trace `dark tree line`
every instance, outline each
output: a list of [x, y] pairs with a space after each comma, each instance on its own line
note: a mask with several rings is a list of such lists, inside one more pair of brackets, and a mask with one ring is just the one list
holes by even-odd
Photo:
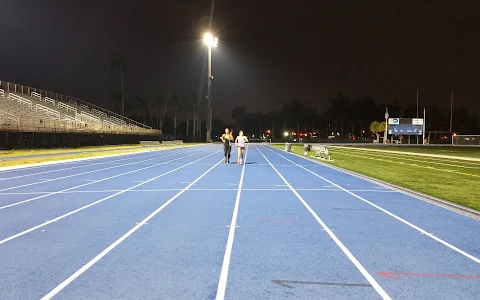
[[[268, 128], [272, 131], [275, 138], [282, 137], [284, 132], [314, 132], [320, 137], [326, 137], [333, 134], [339, 137], [347, 138], [351, 136], [362, 137], [371, 137], [370, 124], [374, 121], [383, 122], [386, 107], [391, 117], [406, 118], [415, 118], [417, 113], [417, 106], [409, 104], [403, 104], [397, 101], [390, 103], [378, 104], [370, 97], [362, 97], [355, 99], [340, 93], [335, 97], [329, 99], [329, 106], [325, 113], [318, 113], [311, 103], [294, 99], [289, 102], [281, 102], [281, 109], [264, 113], [260, 112], [254, 113], [247, 113], [247, 108], [243, 106], [234, 107], [231, 114], [236, 126], [251, 134], [263, 134]], [[478, 134], [480, 130], [478, 113], [462, 109], [458, 109], [453, 111], [453, 123], [452, 132], [466, 134]], [[426, 108], [426, 130], [430, 132], [436, 131], [445, 133], [450, 131], [450, 112], [435, 105]], [[423, 118], [423, 107], [419, 107], [419, 118]]]
[[[378, 104], [370, 97], [362, 97], [354, 99], [340, 92], [336, 97], [329, 99], [327, 111], [320, 114], [310, 102], [293, 99], [288, 102], [280, 102], [282, 108], [265, 112], [247, 113], [247, 106], [237, 106], [232, 109], [231, 115], [236, 124], [226, 124], [221, 120], [213, 118], [212, 125], [213, 134], [221, 133], [227, 125], [237, 130], [242, 129], [250, 135], [262, 135], [269, 129], [273, 138], [281, 138], [285, 132], [315, 132], [318, 137], [326, 137], [333, 134], [339, 137], [347, 138], [351, 136], [362, 137], [371, 137], [370, 126], [373, 121], [384, 121], [385, 108], [387, 107], [391, 117], [408, 118], [416, 117], [417, 107], [411, 104], [403, 104], [398, 101], [390, 103]], [[144, 93], [131, 96], [126, 95], [125, 90], [124, 73], [128, 64], [128, 58], [120, 52], [112, 55], [112, 71], [119, 72], [119, 91], [111, 95], [110, 102], [116, 111], [142, 123], [169, 134], [190, 136], [195, 135], [199, 136], [205, 134], [205, 124], [199, 120], [205, 117], [200, 98], [194, 95], [180, 96], [167, 88], [160, 89], [154, 88]], [[480, 127], [478, 113], [462, 109], [458, 109], [453, 112], [453, 132], [461, 134], [475, 134], [480, 132]], [[426, 108], [427, 131], [450, 132], [450, 112], [437, 105]], [[423, 106], [419, 110], [419, 117], [423, 117]]]

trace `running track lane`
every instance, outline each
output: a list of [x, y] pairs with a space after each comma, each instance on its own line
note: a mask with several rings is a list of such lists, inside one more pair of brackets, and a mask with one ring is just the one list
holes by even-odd
[[[305, 207], [290, 190], [285, 190], [286, 185], [255, 147], [249, 146], [248, 163], [250, 163], [246, 169], [244, 186], [251, 188], [242, 192], [237, 225], [235, 236], [225, 299], [381, 299], [369, 283], [342, 252]], [[295, 288], [288, 288], [273, 281], [295, 281], [314, 282], [322, 284], [293, 284]], [[282, 171], [289, 171], [292, 167], [277, 167]], [[255, 189], [273, 189], [255, 191]], [[344, 287], [349, 284], [355, 285], [350, 287]]]
[[[75, 191], [82, 191], [85, 193], [75, 193], [67, 194], [54, 191], [54, 187], [50, 187], [52, 191], [50, 196], [46, 195], [31, 195], [29, 199], [23, 200], [21, 204], [19, 205], [0, 210], [0, 227], [3, 229], [0, 235], [0, 245], [4, 238], [42, 223], [56, 218], [60, 215], [66, 214], [74, 210], [79, 209], [94, 202], [118, 193], [118, 191], [110, 191], [120, 187], [122, 190], [128, 187], [140, 184], [151, 178], [181, 167], [181, 165], [165, 165], [153, 165], [148, 167], [143, 166], [135, 172], [131, 171], [131, 173], [85, 187], [81, 187], [84, 188], [96, 189], [92, 192], [99, 191], [99, 193], [92, 193], [78, 188], [69, 190], [70, 192]], [[171, 160], [181, 161], [183, 165], [190, 164], [199, 159], [205, 156], [195, 153], [187, 155], [180, 154], [179, 157], [164, 161], [167, 162]], [[187, 176], [189, 171], [185, 171], [185, 169], [179, 169], [174, 172], [184, 172]], [[162, 178], [167, 179], [168, 175]], [[29, 195], [21, 195], [25, 197]]]
[[[191, 186], [193, 181], [182, 186], [186, 191], [177, 198], [105, 256], [61, 291], [58, 295], [58, 299], [81, 299], [85, 298], [118, 299], [211, 299], [216, 293], [218, 278], [226, 243], [231, 215], [235, 200], [236, 190], [206, 190], [198, 191], [189, 190], [206, 183], [239, 180], [241, 168], [235, 165], [225, 165], [221, 162], [218, 166], [210, 165], [212, 169]], [[178, 181], [186, 177], [178, 177]], [[210, 167], [203, 166], [204, 170]]]
[[[176, 193], [172, 191], [161, 193], [141, 193], [128, 191], [113, 198], [31, 232], [21, 237], [7, 242], [0, 246], [0, 269], [2, 281], [0, 295], [6, 299], [22, 299], [39, 298], [80, 267], [133, 226], [140, 221], [153, 210], [164, 203]], [[192, 165], [186, 167], [191, 171], [182, 176], [188, 180], [193, 180], [200, 172], [204, 172], [207, 167]], [[209, 156], [204, 155], [204, 161], [217, 160], [219, 153], [211, 151]], [[161, 178], [150, 182], [161, 182]], [[174, 176], [175, 172], [163, 177]], [[172, 166], [172, 170], [179, 166]]]
[[[399, 217], [413, 225], [425, 230], [428, 234], [423, 233], [362, 200], [346, 192], [330, 197], [323, 192], [298, 191], [326, 223], [331, 225], [337, 235], [375, 277], [393, 299], [473, 299], [480, 294], [480, 265], [476, 256], [480, 248], [479, 221], [402, 194], [363, 193], [361, 198], [367, 201], [374, 198], [374, 204]], [[332, 169], [327, 167], [305, 167], [314, 169], [314, 173], [320, 176], [326, 171], [325, 179], [341, 187], [346, 182], [351, 182], [351, 186], [372, 185], [372, 183], [338, 171], [332, 173]], [[293, 186], [309, 182], [313, 185], [329, 183], [299, 167], [283, 174]], [[275, 163], [283, 163], [287, 161], [298, 164], [310, 162], [299, 157], [266, 147], [260, 149]], [[388, 272], [409, 274], [395, 278]], [[431, 234], [448, 244], [443, 244], [427, 235]], [[455, 247], [466, 254], [451, 248]], [[464, 238], [469, 242], [461, 242]]]

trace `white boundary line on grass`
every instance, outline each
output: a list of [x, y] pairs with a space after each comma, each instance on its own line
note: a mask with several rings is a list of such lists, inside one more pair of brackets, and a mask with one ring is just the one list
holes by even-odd
[[[17, 202], [3, 206], [0, 206], [0, 210], [1, 210], [15, 206], [33, 201], [39, 199], [47, 197], [52, 195], [59, 194], [75, 189], [86, 186], [101, 182], [128, 174], [136, 172], [154, 167], [165, 164], [169, 162], [178, 160], [199, 154], [203, 152], [195, 152], [195, 153], [180, 157], [175, 159], [149, 166], [122, 173], [112, 176], [101, 179], [88, 182], [87, 183], [75, 186], [65, 189], [59, 191], [53, 192], [32, 198]], [[51, 181], [43, 181], [45, 184]], [[176, 155], [173, 154], [169, 156]]]
[[265, 156], [258, 148], [257, 149], [264, 158], [270, 165], [284, 182], [307, 209], [337, 245], [350, 260], [373, 287], [382, 298], [383, 299], [391, 299], [387, 293], [383, 289], [369, 273], [353, 255], [348, 249], [332, 231], [315, 212], [298, 193], [291, 185], [275, 167]]
[[387, 153], [396, 154], [401, 154], [405, 155], [426, 157], [439, 158], [450, 159], [462, 161], [467, 161], [480, 162], [480, 158], [453, 156], [445, 155], [431, 154], [412, 152], [406, 152], [389, 150], [371, 149], [366, 150], [366, 148], [351, 147], [337, 146], [332, 145], [328, 147], [336, 148], [355, 149], [368, 151], [375, 152]]
[[[196, 179], [170, 199], [147, 217], [140, 222], [121, 237], [100, 253], [56, 287], [49, 292], [49, 293], [40, 299], [44, 300], [51, 299], [91, 267], [105, 256], [116, 247], [124, 241], [146, 223], [186, 191], [217, 166], [224, 161], [224, 157], [219, 162], [211, 167]], [[148, 180], [150, 181], [155, 179], [155, 178]], [[215, 154], [219, 152], [215, 152]]]
[[[302, 165], [305, 167], [325, 167], [363, 180], [385, 188], [392, 191], [395, 191], [421, 201], [430, 203], [436, 206], [476, 220], [480, 220], [480, 212], [476, 210], [426, 194], [406, 188], [375, 178], [356, 172], [335, 166], [322, 161], [300, 155], [290, 151], [291, 155], [313, 162], [316, 165]], [[281, 152], [281, 150], [274, 147], [271, 148]]]
[[238, 186], [236, 198], [229, 231], [222, 267], [219, 279], [216, 297], [216, 300], [223, 300], [225, 297], [226, 288], [227, 284], [229, 268], [233, 246], [235, 232], [237, 220], [241, 194], [244, 178], [245, 169], [247, 160], [248, 150], [248, 145], [245, 150], [245, 156]]
[[275, 151], [268, 149], [270, 151], [297, 166], [317, 177], [333, 185], [356, 198], [380, 210], [390, 216], [431, 238], [453, 250], [462, 255], [480, 264], [480, 259], [470, 254], [437, 237], [417, 226], [396, 215], [385, 209], [377, 205], [354, 193], [327, 179], [304, 167], [296, 163]]
[[96, 201], [67, 213], [51, 220], [45, 222], [36, 226], [30, 228], [26, 230], [2, 240], [0, 240], [0, 245], [38, 229], [67, 217], [83, 210], [90, 207], [105, 201], [118, 195], [122, 194], [135, 188], [157, 179], [188, 166], [213, 155], [221, 151], [218, 151], [213, 153], [179, 167], [166, 172], [152, 178], [142, 183], [132, 186], [129, 188], [108, 196]]
[[[59, 164], [68, 164], [74, 162], [78, 162], [91, 160], [98, 159], [114, 157], [130, 155], [133, 155], [141, 153], [149, 152], [151, 151], [146, 150], [142, 151], [134, 152], [115, 154], [107, 155], [73, 159], [63, 160], [52, 161], [39, 163], [29, 164], [15, 165], [17, 166], [0, 167], [0, 175], [9, 171], [14, 171], [22, 169], [26, 169], [35, 168], [52, 165]], [[159, 152], [171, 150], [187, 148], [192, 147], [201, 146], [204, 144], [198, 144], [196, 145], [190, 145], [177, 148], [161, 150], [153, 150]]]

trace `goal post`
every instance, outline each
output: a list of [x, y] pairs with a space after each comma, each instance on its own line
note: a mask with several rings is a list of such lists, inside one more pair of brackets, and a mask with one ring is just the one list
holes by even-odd
[[452, 138], [452, 145], [455, 146], [480, 146], [480, 135], [453, 135]]

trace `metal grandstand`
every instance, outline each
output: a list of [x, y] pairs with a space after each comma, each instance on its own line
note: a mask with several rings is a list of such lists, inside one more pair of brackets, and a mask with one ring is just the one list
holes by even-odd
[[161, 131], [155, 129], [115, 113], [82, 100], [72, 97], [4, 81], [0, 81], [0, 129], [30, 132], [66, 132], [132, 134], [149, 135], [160, 135]]

